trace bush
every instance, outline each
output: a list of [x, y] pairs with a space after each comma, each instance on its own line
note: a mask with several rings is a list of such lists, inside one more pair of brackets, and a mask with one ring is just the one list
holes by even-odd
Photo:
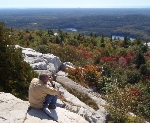
[[140, 78], [141, 75], [139, 71], [133, 70], [128, 70], [127, 73], [127, 82], [133, 84], [138, 83], [139, 82], [141, 77]]
[[[135, 88], [137, 88], [135, 91], [137, 96], [138, 95], [141, 93], [141, 96], [139, 98], [139, 102], [137, 106], [137, 111], [135, 112], [141, 116], [143, 116], [146, 120], [150, 122], [150, 116], [149, 118], [150, 110], [150, 97], [149, 99], [150, 95], [150, 81], [148, 80], [147, 80], [143, 82], [139, 82], [139, 83], [134, 85]], [[140, 89], [142, 92], [142, 93], [139, 91]]]
[[16, 49], [14, 45], [13, 44], [13, 38], [12, 38], [8, 36], [9, 32], [9, 30], [8, 29], [4, 29], [4, 27], [3, 23], [0, 23], [0, 71], [1, 75], [0, 80], [0, 91], [6, 92], [7, 93], [11, 93], [17, 97], [22, 99], [27, 100], [28, 94], [29, 83], [33, 77], [37, 77], [38, 74], [32, 70], [32, 69], [29, 64], [24, 61], [23, 58], [21, 49]]
[[87, 83], [87, 84], [91, 86], [91, 85], [94, 86], [98, 83], [98, 79], [100, 78], [101, 74], [102, 73], [97, 71], [95, 66], [91, 65], [86, 65], [84, 71], [84, 78]]
[[134, 122], [138, 121], [138, 123], [142, 123], [143, 121], [143, 119], [139, 119], [137, 115], [136, 118], [131, 118], [130, 116], [130, 119], [128, 113], [131, 112], [135, 112], [137, 111], [137, 107], [140, 102], [141, 102], [140, 100], [142, 93], [141, 91], [135, 88], [133, 88], [127, 89], [129, 88], [122, 89], [118, 88], [118, 83], [111, 83], [110, 91], [105, 95], [105, 99], [106, 99], [108, 103], [109, 101], [109, 105], [105, 107], [107, 108], [110, 113], [110, 115], [111, 119], [109, 119], [115, 123], [128, 123], [132, 121], [133, 122], [134, 120]]
[[70, 74], [69, 75], [68, 77], [78, 83], [85, 87], [87, 87], [87, 82], [86, 84], [84, 79], [83, 72], [83, 68], [79, 67], [77, 67], [74, 69], [68, 68], [64, 71]]
[[51, 52], [50, 51], [48, 46], [46, 45], [41, 45], [36, 48], [38, 49], [35, 49], [35, 50], [44, 54]]
[[68, 61], [74, 64], [74, 65], [83, 66], [92, 61], [90, 60], [92, 59], [87, 59], [86, 55], [88, 54], [83, 54], [83, 52], [77, 49], [77, 47], [66, 45], [68, 44], [65, 44], [62, 46], [51, 44], [49, 48], [50, 48], [52, 54], [53, 54], [59, 57], [62, 62], [68, 62]]

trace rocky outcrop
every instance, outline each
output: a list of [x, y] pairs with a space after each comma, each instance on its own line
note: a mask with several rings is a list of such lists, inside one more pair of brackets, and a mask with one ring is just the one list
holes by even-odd
[[65, 109], [58, 107], [54, 110], [52, 109], [50, 110], [51, 116], [50, 118], [47, 114], [46, 115], [42, 109], [34, 109], [29, 107], [29, 103], [28, 101], [24, 101], [20, 99], [19, 99], [12, 95], [8, 93], [6, 93], [0, 92], [0, 123], [54, 123], [58, 122], [61, 123], [88, 123], [88, 121], [84, 119], [84, 118], [77, 114], [69, 111]]
[[[16, 48], [22, 48], [22, 52], [24, 57], [24, 60], [30, 64], [33, 69], [39, 73], [44, 70], [48, 70], [52, 72], [56, 75], [57, 75], [56, 82], [57, 86], [58, 86], [60, 91], [64, 93], [64, 98], [66, 99], [62, 102], [59, 98], [58, 101], [56, 110], [50, 110], [49, 112], [51, 113], [50, 117], [44, 113], [42, 109], [40, 110], [29, 108], [29, 103], [28, 101], [24, 101], [13, 96], [13, 95], [6, 93], [0, 93], [0, 122], [7, 123], [23, 123], [21, 122], [27, 123], [31, 122], [32, 123], [44, 123], [51, 123], [55, 122], [66, 123], [66, 122], [71, 123], [84, 123], [88, 122], [93, 123], [106, 123], [107, 121], [108, 112], [100, 105], [105, 105], [106, 103], [101, 97], [100, 95], [96, 93], [89, 89], [85, 88], [68, 78], [66, 73], [60, 70], [64, 70], [66, 66], [71, 68], [74, 69], [74, 65], [69, 62], [62, 63], [59, 58], [51, 54], [44, 54], [34, 51], [33, 49], [20, 47], [21, 46], [16, 45]], [[61, 83], [73, 88], [83, 93], [85, 93], [94, 100], [97, 104], [99, 108], [98, 110], [95, 110], [79, 100], [78, 98], [71, 94], [65, 89], [61, 86]], [[65, 108], [61, 108], [60, 105], [63, 104], [64, 102], [67, 106]]]
[[[105, 101], [99, 96], [101, 95], [97, 93], [92, 91], [92, 90], [85, 88], [79, 84], [78, 84], [67, 77], [63, 76], [59, 74], [58, 74], [56, 79], [60, 84], [63, 83], [61, 84], [68, 86], [66, 87], [72, 88], [82, 93], [86, 94], [92, 99], [95, 101], [99, 109], [97, 110], [95, 110], [85, 104], [79, 100], [79, 99], [72, 95], [67, 92], [64, 92], [64, 98], [65, 98], [67, 102], [65, 103], [67, 104], [66, 109], [70, 110], [82, 116], [91, 123], [106, 123], [107, 118], [106, 117], [108, 116], [108, 112], [101, 106], [103, 105], [107, 105]], [[60, 87], [60, 89], [63, 93], [63, 89], [62, 91]], [[70, 105], [71, 104], [73, 105]]]
[[22, 53], [24, 57], [24, 61], [25, 61], [30, 64], [31, 67], [35, 70], [48, 70], [55, 74], [57, 72], [58, 72], [61, 67], [62, 65], [63, 67], [63, 64], [58, 57], [53, 55], [54, 54], [44, 54], [37, 52], [34, 50], [30, 48], [25, 48], [21, 47], [18, 45], [16, 45], [16, 48], [20, 48], [22, 49]]
[[[57, 122], [62, 123], [66, 123], [66, 121], [69, 123], [106, 123], [106, 118], [108, 114], [106, 110], [102, 107], [99, 105], [105, 103], [100, 99], [96, 100], [101, 102], [97, 102], [99, 106], [99, 110], [96, 111], [82, 102], [77, 98], [73, 95], [71, 94], [58, 83], [56, 82], [57, 87], [59, 87], [59, 90], [64, 93], [63, 95], [65, 99], [65, 101], [61, 101], [59, 98], [57, 101], [57, 107], [54, 111], [53, 109], [49, 110], [50, 114], [50, 116], [46, 115], [42, 109], [37, 109], [31, 108], [29, 107], [29, 103], [28, 101], [24, 101], [20, 99], [19, 99], [12, 95], [8, 93], [6, 93], [0, 92], [0, 123], [32, 123], [36, 122], [41, 123], [45, 122], [48, 123]], [[65, 108], [61, 108], [61, 104], [63, 104], [63, 103], [67, 104]], [[88, 91], [84, 88], [80, 87], [84, 91]], [[66, 78], [63, 79], [62, 77], [61, 81], [62, 81]], [[69, 82], [71, 82], [70, 78], [68, 81]], [[80, 86], [79, 84], [78, 88]], [[94, 99], [94, 94], [93, 97]]]

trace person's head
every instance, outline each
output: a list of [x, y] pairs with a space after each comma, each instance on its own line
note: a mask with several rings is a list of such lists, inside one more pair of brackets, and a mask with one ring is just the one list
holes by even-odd
[[52, 78], [52, 73], [49, 71], [44, 71], [40, 73], [39, 78], [39, 79], [43, 81], [43, 83], [45, 83], [46, 84], [49, 80], [50, 79]]

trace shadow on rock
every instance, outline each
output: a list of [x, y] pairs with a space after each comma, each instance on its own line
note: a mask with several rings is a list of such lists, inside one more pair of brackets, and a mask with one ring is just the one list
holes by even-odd
[[50, 117], [41, 109], [35, 109], [30, 107], [29, 106], [28, 111], [27, 113], [31, 116], [33, 116], [41, 119], [42, 120], [43, 119], [52, 120], [54, 119]]

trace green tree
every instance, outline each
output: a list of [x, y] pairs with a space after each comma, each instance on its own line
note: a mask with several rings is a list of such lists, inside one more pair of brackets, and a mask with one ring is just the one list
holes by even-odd
[[60, 40], [58, 36], [57, 35], [55, 40], [57, 40], [55, 42], [57, 43], [55, 44], [60, 44], [61, 41]]
[[148, 51], [148, 47], [147, 42], [145, 45], [141, 46], [141, 49], [143, 53], [146, 53]]
[[128, 48], [128, 47], [130, 40], [127, 36], [124, 36], [124, 47], [127, 48]]
[[110, 42], [112, 42], [112, 36], [111, 34]]
[[101, 45], [101, 47], [105, 47], [104, 40], [104, 35], [102, 33], [101, 37], [101, 41], [100, 39]]
[[4, 28], [4, 24], [2, 23], [0, 23], [0, 74], [1, 72], [0, 81], [0, 91], [4, 92], [11, 93], [16, 96], [22, 99], [27, 99], [28, 93], [27, 94], [28, 90], [29, 84], [31, 80], [33, 77], [37, 77], [37, 73], [33, 71], [29, 64], [24, 61], [23, 58], [21, 49], [16, 49], [14, 44], [13, 39], [10, 35], [9, 37], [10, 30]]
[[90, 36], [93, 37], [93, 33], [90, 33]]
[[50, 35], [54, 35], [54, 31], [50, 29], [49, 31], [48, 29], [48, 34]]
[[46, 36], [43, 36], [41, 42], [42, 45], [46, 45], [48, 42], [48, 40]]
[[141, 65], [146, 63], [144, 56], [139, 50], [136, 54], [136, 56], [134, 58], [134, 63], [135, 63], [137, 68], [139, 69]]

